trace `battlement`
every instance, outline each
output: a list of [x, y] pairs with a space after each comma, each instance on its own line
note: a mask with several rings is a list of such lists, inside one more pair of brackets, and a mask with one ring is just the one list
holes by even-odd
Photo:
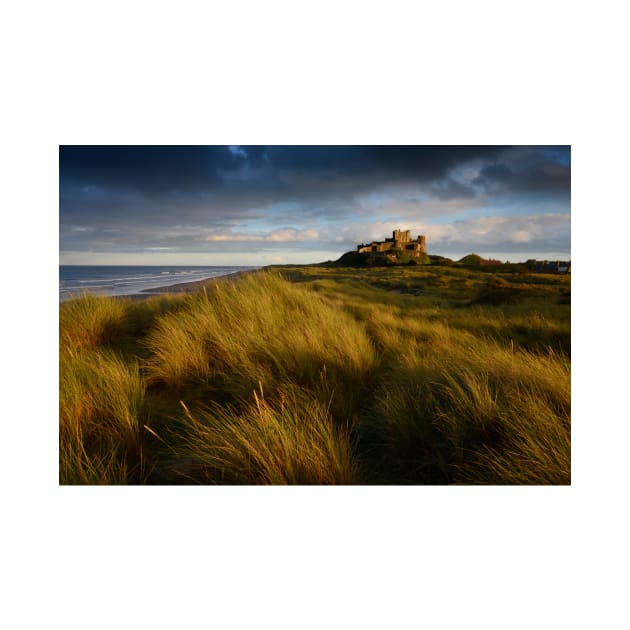
[[387, 238], [383, 241], [375, 241], [369, 244], [361, 244], [357, 246], [357, 253], [363, 253], [397, 251], [403, 251], [411, 256], [419, 256], [426, 253], [426, 237], [423, 235], [419, 235], [416, 240], [412, 240], [410, 230], [400, 230], [398, 229], [393, 231], [393, 238]]

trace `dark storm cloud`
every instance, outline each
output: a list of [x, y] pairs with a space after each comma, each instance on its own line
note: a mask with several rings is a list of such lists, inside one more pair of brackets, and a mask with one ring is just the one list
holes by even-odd
[[427, 183], [445, 178], [449, 170], [460, 163], [477, 159], [486, 161], [496, 159], [503, 153], [505, 147], [452, 147], [380, 146], [274, 146], [270, 147], [242, 147], [248, 154], [252, 166], [267, 170], [271, 179], [283, 182], [284, 192], [310, 198], [333, 192], [351, 194], [377, 188], [383, 185], [405, 182]]
[[526, 192], [531, 193], [541, 191], [552, 193], [568, 194], [570, 190], [570, 156], [569, 151], [563, 152], [558, 149], [551, 148], [537, 151], [524, 150], [514, 152], [508, 160], [490, 162], [484, 165], [479, 174], [473, 181], [473, 185], [480, 187], [485, 193], [492, 194], [504, 192]]
[[99, 146], [82, 147], [78, 146], [60, 147], [60, 168], [62, 194], [65, 185], [88, 185], [115, 190], [130, 190], [148, 194], [175, 191], [196, 192], [210, 189], [218, 179], [216, 168], [234, 168], [243, 159], [233, 153], [226, 147], [217, 147]]
[[364, 171], [375, 172], [380, 171], [404, 175], [410, 174], [423, 179], [428, 179], [442, 175], [446, 170], [459, 162], [477, 158], [490, 159], [502, 153], [504, 147], [486, 147], [428, 146], [424, 147], [410, 146], [319, 146], [281, 147], [267, 147], [265, 152], [271, 163], [279, 167], [316, 172], [334, 170], [352, 173]]
[[65, 187], [90, 185], [113, 190], [129, 190], [147, 194], [181, 191], [189, 193], [213, 191], [223, 186], [226, 175], [235, 174], [244, 169], [266, 170], [269, 184], [278, 173], [307, 173], [311, 175], [334, 173], [340, 176], [375, 175], [380, 174], [399, 177], [412, 177], [424, 181], [442, 176], [448, 169], [459, 162], [477, 158], [491, 159], [503, 153], [503, 147], [466, 147], [294, 146], [243, 146], [233, 151], [229, 147], [161, 146], [124, 147], [114, 146], [60, 146], [60, 164], [62, 195]]
[[[492, 204], [493, 199], [514, 195], [520, 199], [533, 195], [569, 197], [570, 191], [570, 147], [447, 146], [443, 147], [387, 146], [130, 146], [61, 146], [60, 151], [60, 235], [62, 251], [140, 251], [167, 246], [181, 252], [239, 248], [239, 233], [263, 239], [291, 233], [280, 228], [306, 230], [326, 224], [342, 225], [360, 217], [362, 221], [434, 217], [450, 208], [454, 212]], [[219, 232], [223, 236], [234, 235], [234, 245], [225, 240], [206, 240]], [[319, 238], [320, 245], [330, 241]]]
[[570, 168], [561, 162], [562, 150], [551, 147], [545, 159], [545, 148], [524, 153], [525, 165], [508, 166], [503, 159], [507, 147], [315, 146], [243, 146], [238, 148], [181, 146], [161, 147], [75, 147], [60, 147], [60, 189], [62, 200], [72, 201], [90, 190], [106, 192], [113, 196], [136, 194], [142, 197], [179, 193], [189, 196], [230, 192], [239, 202], [249, 202], [253, 195], [264, 202], [266, 197], [309, 197], [335, 191], [347, 193], [397, 181], [432, 182], [435, 192], [442, 198], [471, 193], [470, 185], [448, 179], [448, 171], [460, 164], [478, 160], [485, 165], [472, 184], [491, 191], [497, 188], [523, 190], [530, 188], [567, 186]]

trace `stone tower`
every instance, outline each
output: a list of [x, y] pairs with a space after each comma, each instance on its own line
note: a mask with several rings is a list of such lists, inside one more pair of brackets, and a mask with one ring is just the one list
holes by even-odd
[[383, 241], [374, 241], [369, 244], [361, 244], [357, 246], [357, 252], [362, 253], [371, 253], [382, 252], [389, 253], [394, 256], [394, 252], [403, 250], [410, 256], [418, 257], [426, 253], [426, 236], [420, 235], [415, 239], [411, 239], [411, 230], [393, 230], [392, 238], [387, 238]]
[[393, 231], [393, 238], [394, 242], [399, 242], [403, 243], [410, 242], [411, 240], [410, 230], [403, 231], [398, 229]]

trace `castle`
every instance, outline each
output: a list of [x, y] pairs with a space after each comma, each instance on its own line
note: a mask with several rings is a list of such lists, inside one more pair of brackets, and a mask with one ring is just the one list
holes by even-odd
[[410, 256], [418, 257], [426, 253], [426, 237], [420, 234], [415, 241], [411, 239], [410, 230], [394, 230], [392, 238], [386, 238], [383, 242], [376, 241], [369, 244], [361, 244], [357, 246], [357, 253], [386, 252], [403, 251]]

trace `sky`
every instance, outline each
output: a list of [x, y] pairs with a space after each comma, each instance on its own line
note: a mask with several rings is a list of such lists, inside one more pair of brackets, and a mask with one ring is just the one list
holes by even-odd
[[426, 235], [428, 253], [458, 259], [469, 253], [515, 262], [530, 259], [570, 259], [571, 232], [570, 227], [571, 156], [570, 146], [295, 146], [61, 146], [59, 156], [60, 178], [60, 264], [237, 265], [299, 264], [334, 260], [360, 243], [386, 239], [397, 228]]

